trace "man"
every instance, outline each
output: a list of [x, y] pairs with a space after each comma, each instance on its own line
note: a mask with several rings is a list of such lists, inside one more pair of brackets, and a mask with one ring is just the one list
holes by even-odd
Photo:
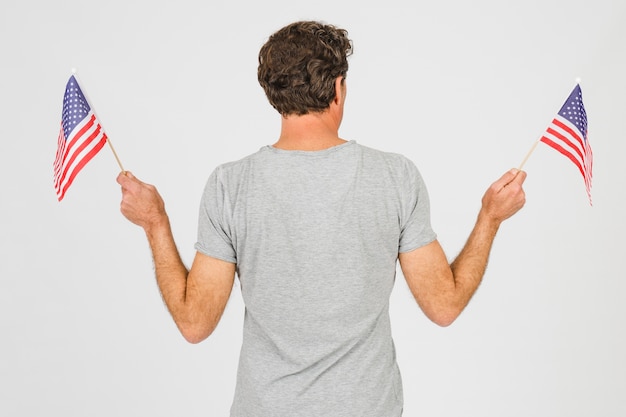
[[153, 252], [158, 285], [168, 308], [183, 336], [193, 344], [210, 336], [222, 316], [237, 272], [246, 309], [244, 331], [232, 417], [325, 416], [393, 417], [402, 415], [402, 388], [391, 333], [388, 309], [398, 259], [411, 291], [423, 312], [440, 326], [450, 325], [466, 306], [482, 279], [493, 240], [500, 224], [524, 206], [524, 171], [508, 171], [485, 192], [476, 224], [459, 256], [450, 265], [431, 228], [427, 190], [415, 165], [404, 157], [371, 149], [338, 137], [346, 95], [346, 76], [351, 45], [345, 30], [315, 22], [296, 22], [273, 34], [259, 52], [258, 78], [270, 102], [281, 115], [282, 125], [278, 141], [243, 159], [219, 166], [208, 180], [201, 203], [196, 256], [189, 271], [183, 264], [175, 245], [163, 201], [154, 187], [142, 182], [126, 171], [117, 177], [123, 191], [121, 213], [144, 229]]

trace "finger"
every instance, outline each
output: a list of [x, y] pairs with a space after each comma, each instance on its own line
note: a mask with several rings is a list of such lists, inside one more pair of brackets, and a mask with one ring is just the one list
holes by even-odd
[[514, 183], [521, 186], [525, 180], [527, 175], [526, 172], [515, 168], [514, 168], [509, 171], [503, 175], [501, 179], [504, 183], [503, 188]]
[[136, 177], [129, 171], [123, 171], [118, 175], [118, 179], [117, 181], [120, 185], [124, 186], [128, 186], [134, 183], [137, 184], [141, 184], [141, 181]]
[[527, 176], [527, 173], [524, 171], [518, 170], [516, 175], [511, 182], [514, 182], [520, 185], [522, 185], [524, 182]]
[[116, 179], [116, 182], [121, 185], [123, 185], [126, 181], [127, 175], [127, 171], [123, 171], [119, 173]]
[[511, 169], [502, 175], [502, 177], [492, 184], [492, 189], [493, 189], [498, 192], [502, 191], [509, 183], [511, 183], [518, 174], [519, 170], [515, 169]]

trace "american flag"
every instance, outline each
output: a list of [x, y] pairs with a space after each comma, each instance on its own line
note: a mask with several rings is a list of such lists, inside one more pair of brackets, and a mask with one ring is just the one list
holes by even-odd
[[571, 160], [579, 170], [583, 177], [590, 204], [592, 203], [591, 194], [593, 157], [591, 148], [587, 138], [587, 116], [583, 103], [580, 85], [577, 84], [540, 140], [542, 142], [552, 147]]
[[83, 93], [74, 75], [72, 75], [67, 84], [63, 101], [61, 126], [58, 138], [58, 146], [54, 166], [54, 184], [58, 200], [62, 200], [76, 176], [82, 169], [102, 148], [106, 144], [107, 138], [105, 133]]

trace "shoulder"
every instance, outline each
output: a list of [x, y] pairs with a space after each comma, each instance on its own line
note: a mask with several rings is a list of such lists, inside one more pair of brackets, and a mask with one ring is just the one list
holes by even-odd
[[355, 145], [360, 151], [363, 155], [367, 155], [373, 157], [382, 159], [387, 160], [393, 163], [397, 163], [401, 164], [407, 162], [412, 163], [409, 158], [402, 154], [394, 152], [385, 151], [380, 149], [374, 148], [357, 143]]
[[265, 147], [240, 159], [223, 163], [217, 166], [212, 173], [211, 176], [220, 180], [225, 180], [239, 178], [247, 172], [257, 163], [264, 158], [267, 152]]
[[413, 176], [418, 175], [419, 177], [419, 172], [414, 162], [405, 155], [398, 153], [385, 151], [358, 144], [358, 147], [365, 160], [376, 161], [383, 166], [389, 171], [397, 176], [404, 177], [407, 175]]

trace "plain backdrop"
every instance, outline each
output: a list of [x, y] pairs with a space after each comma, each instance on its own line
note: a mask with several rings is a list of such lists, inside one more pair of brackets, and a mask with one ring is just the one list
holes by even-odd
[[541, 143], [525, 165], [527, 205], [503, 226], [496, 240], [485, 279], [466, 311], [450, 328], [437, 328], [416, 307], [399, 270], [391, 304], [394, 336], [405, 388], [405, 416], [626, 416], [625, 202], [626, 52], [626, 3], [622, 0], [484, 0], [351, 2], [237, 1], [52, 1], [4, 0], [0, 6], [0, 189], [0, 416], [227, 416], [233, 394], [244, 310], [238, 284], [215, 333], [199, 346], [185, 343], [160, 300], [145, 234], [119, 214], [120, 191], [115, 179], [120, 169], [107, 146], [79, 174], [62, 203], [56, 201], [52, 173], [64, 88], [74, 67], [126, 169], [158, 188], [166, 202], [179, 249], [187, 265], [193, 259], [198, 206], [205, 181], [217, 164], [239, 159], [276, 140], [280, 122], [256, 81], [257, 52], [270, 34], [291, 21], [315, 19], [346, 28], [354, 42], [342, 136], [370, 147], [405, 154], [418, 165], [431, 193], [433, 225], [450, 259], [457, 254], [471, 230], [485, 189], [511, 167], [517, 167], [554, 116], [580, 76], [594, 156], [593, 208], [588, 203], [581, 175], [569, 160]]

